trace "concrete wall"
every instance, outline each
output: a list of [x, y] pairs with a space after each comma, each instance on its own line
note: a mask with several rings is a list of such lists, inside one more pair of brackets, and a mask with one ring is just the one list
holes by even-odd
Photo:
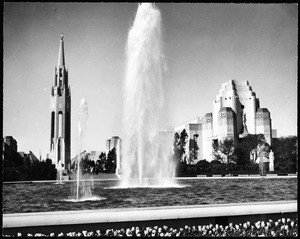
[[135, 226], [152, 226], [156, 225], [160, 226], [164, 225], [176, 227], [187, 225], [205, 225], [210, 223], [226, 225], [230, 222], [237, 223], [243, 223], [248, 221], [253, 222], [271, 219], [276, 220], [283, 217], [288, 217], [293, 218], [297, 217], [297, 200], [293, 201], [252, 202], [246, 203], [223, 204], [207, 205], [180, 206], [164, 207], [116, 209], [53, 212], [9, 214], [3, 214], [3, 223], [2, 234], [11, 234], [19, 232], [24, 233], [48, 233], [53, 232], [57, 233], [62, 232], [77, 232], [83, 230], [93, 230], [113, 228], [117, 229]]

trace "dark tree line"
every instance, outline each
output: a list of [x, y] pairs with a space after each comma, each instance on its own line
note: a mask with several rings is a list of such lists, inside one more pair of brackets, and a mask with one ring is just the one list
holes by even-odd
[[257, 164], [249, 164], [242, 169], [239, 165], [232, 163], [222, 163], [218, 160], [213, 160], [209, 162], [205, 160], [200, 160], [195, 164], [187, 164], [181, 163], [178, 165], [177, 172], [177, 176], [181, 177], [190, 176], [195, 176], [203, 174], [204, 175], [210, 175], [214, 174], [221, 175], [225, 175], [232, 174], [230, 175], [241, 174], [258, 174], [259, 170], [259, 165]]
[[116, 167], [117, 156], [116, 155], [116, 151], [115, 146], [113, 149], [109, 151], [107, 155], [103, 153], [100, 154], [99, 159], [96, 163], [97, 167], [96, 168], [96, 173], [115, 173]]
[[[81, 159], [80, 163], [80, 167], [82, 171], [83, 174], [89, 173], [89, 174], [110, 173], [115, 173], [116, 165], [116, 150], [114, 147], [113, 149], [109, 151], [107, 155], [103, 152], [99, 155], [98, 159], [95, 163], [95, 161], [90, 159], [88, 154], [83, 158]], [[75, 173], [77, 170], [77, 162], [75, 161], [72, 165], [72, 169], [73, 169]]]
[[275, 158], [274, 163], [274, 167], [275, 171], [282, 172], [280, 173], [290, 172], [294, 173], [298, 171], [298, 141], [296, 136], [291, 136], [287, 137], [283, 137], [279, 138], [273, 140], [272, 147], [271, 147], [274, 153]]
[[30, 160], [30, 158], [27, 154], [23, 157], [19, 154], [11, 158], [4, 159], [2, 162], [2, 175], [3, 181], [20, 181], [43, 180], [56, 180], [57, 171], [54, 164], [52, 164], [52, 159], [47, 159], [42, 161], [36, 160]]
[[[275, 156], [274, 165], [275, 173], [294, 173], [297, 171], [298, 149], [298, 142], [296, 136], [285, 137], [285, 138], [272, 139], [272, 148], [267, 142], [263, 134], [254, 135], [249, 134], [245, 137], [235, 141], [231, 139], [226, 139], [222, 141], [216, 140], [212, 142], [214, 161], [209, 162], [204, 159], [199, 159], [198, 162], [196, 156], [199, 149], [198, 145], [196, 143], [196, 135], [190, 139], [189, 148], [189, 155], [186, 155], [186, 146], [188, 135], [185, 129], [180, 133], [175, 133], [173, 143], [174, 150], [173, 153], [173, 157], [177, 165], [177, 176], [195, 176], [201, 174], [255, 174], [260, 173], [259, 157], [261, 156], [268, 158], [270, 150], [273, 150]], [[269, 163], [264, 163], [263, 168], [267, 173], [269, 169]]]

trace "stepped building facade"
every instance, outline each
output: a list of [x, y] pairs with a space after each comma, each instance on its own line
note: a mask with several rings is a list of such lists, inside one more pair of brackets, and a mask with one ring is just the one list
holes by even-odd
[[203, 159], [209, 161], [213, 161], [213, 154], [212, 143], [215, 141], [221, 141], [227, 138], [235, 140], [239, 138], [244, 137], [248, 134], [264, 134], [266, 140], [269, 145], [271, 145], [272, 133], [271, 114], [267, 108], [260, 108], [260, 102], [252, 88], [247, 80], [240, 82], [235, 80], [231, 80], [223, 84], [213, 103], [213, 113], [207, 113], [203, 118], [199, 117], [184, 124], [178, 126], [173, 129], [177, 132], [181, 132], [184, 128], [189, 136], [189, 139], [187, 145], [187, 150], [192, 148], [195, 141], [199, 147], [197, 158], [198, 160]]

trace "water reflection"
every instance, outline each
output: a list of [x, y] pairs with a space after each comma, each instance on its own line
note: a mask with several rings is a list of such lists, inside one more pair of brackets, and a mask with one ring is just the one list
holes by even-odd
[[94, 184], [94, 199], [92, 200], [77, 202], [70, 201], [70, 189], [72, 182], [68, 182], [62, 185], [55, 185], [51, 183], [11, 184], [3, 184], [3, 200], [2, 213], [9, 213], [35, 212], [50, 211], [89, 210], [111, 208], [145, 207], [164, 206], [194, 205], [207, 204], [234, 203], [246, 202], [263, 201], [297, 200], [297, 178], [281, 179], [216, 179], [202, 180], [196, 179], [178, 180], [178, 185], [185, 185], [185, 187], [161, 188], [117, 188], [119, 184], [117, 180], [103, 181], [96, 181]]

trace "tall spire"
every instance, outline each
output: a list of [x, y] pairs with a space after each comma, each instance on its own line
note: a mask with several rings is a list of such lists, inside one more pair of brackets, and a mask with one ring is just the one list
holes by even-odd
[[50, 140], [50, 149], [52, 162], [54, 162], [57, 169], [63, 168], [65, 171], [70, 169], [71, 160], [70, 162], [71, 137], [71, 100], [70, 87], [68, 83], [68, 71], [65, 66], [64, 43], [64, 37], [62, 33], [61, 35], [59, 48], [58, 61], [55, 70], [54, 82], [51, 89], [50, 106], [51, 117]]
[[56, 67], [61, 68], [63, 66], [65, 66], [65, 62], [64, 49], [63, 34], [61, 34], [61, 37], [59, 50], [58, 61], [58, 66]]

